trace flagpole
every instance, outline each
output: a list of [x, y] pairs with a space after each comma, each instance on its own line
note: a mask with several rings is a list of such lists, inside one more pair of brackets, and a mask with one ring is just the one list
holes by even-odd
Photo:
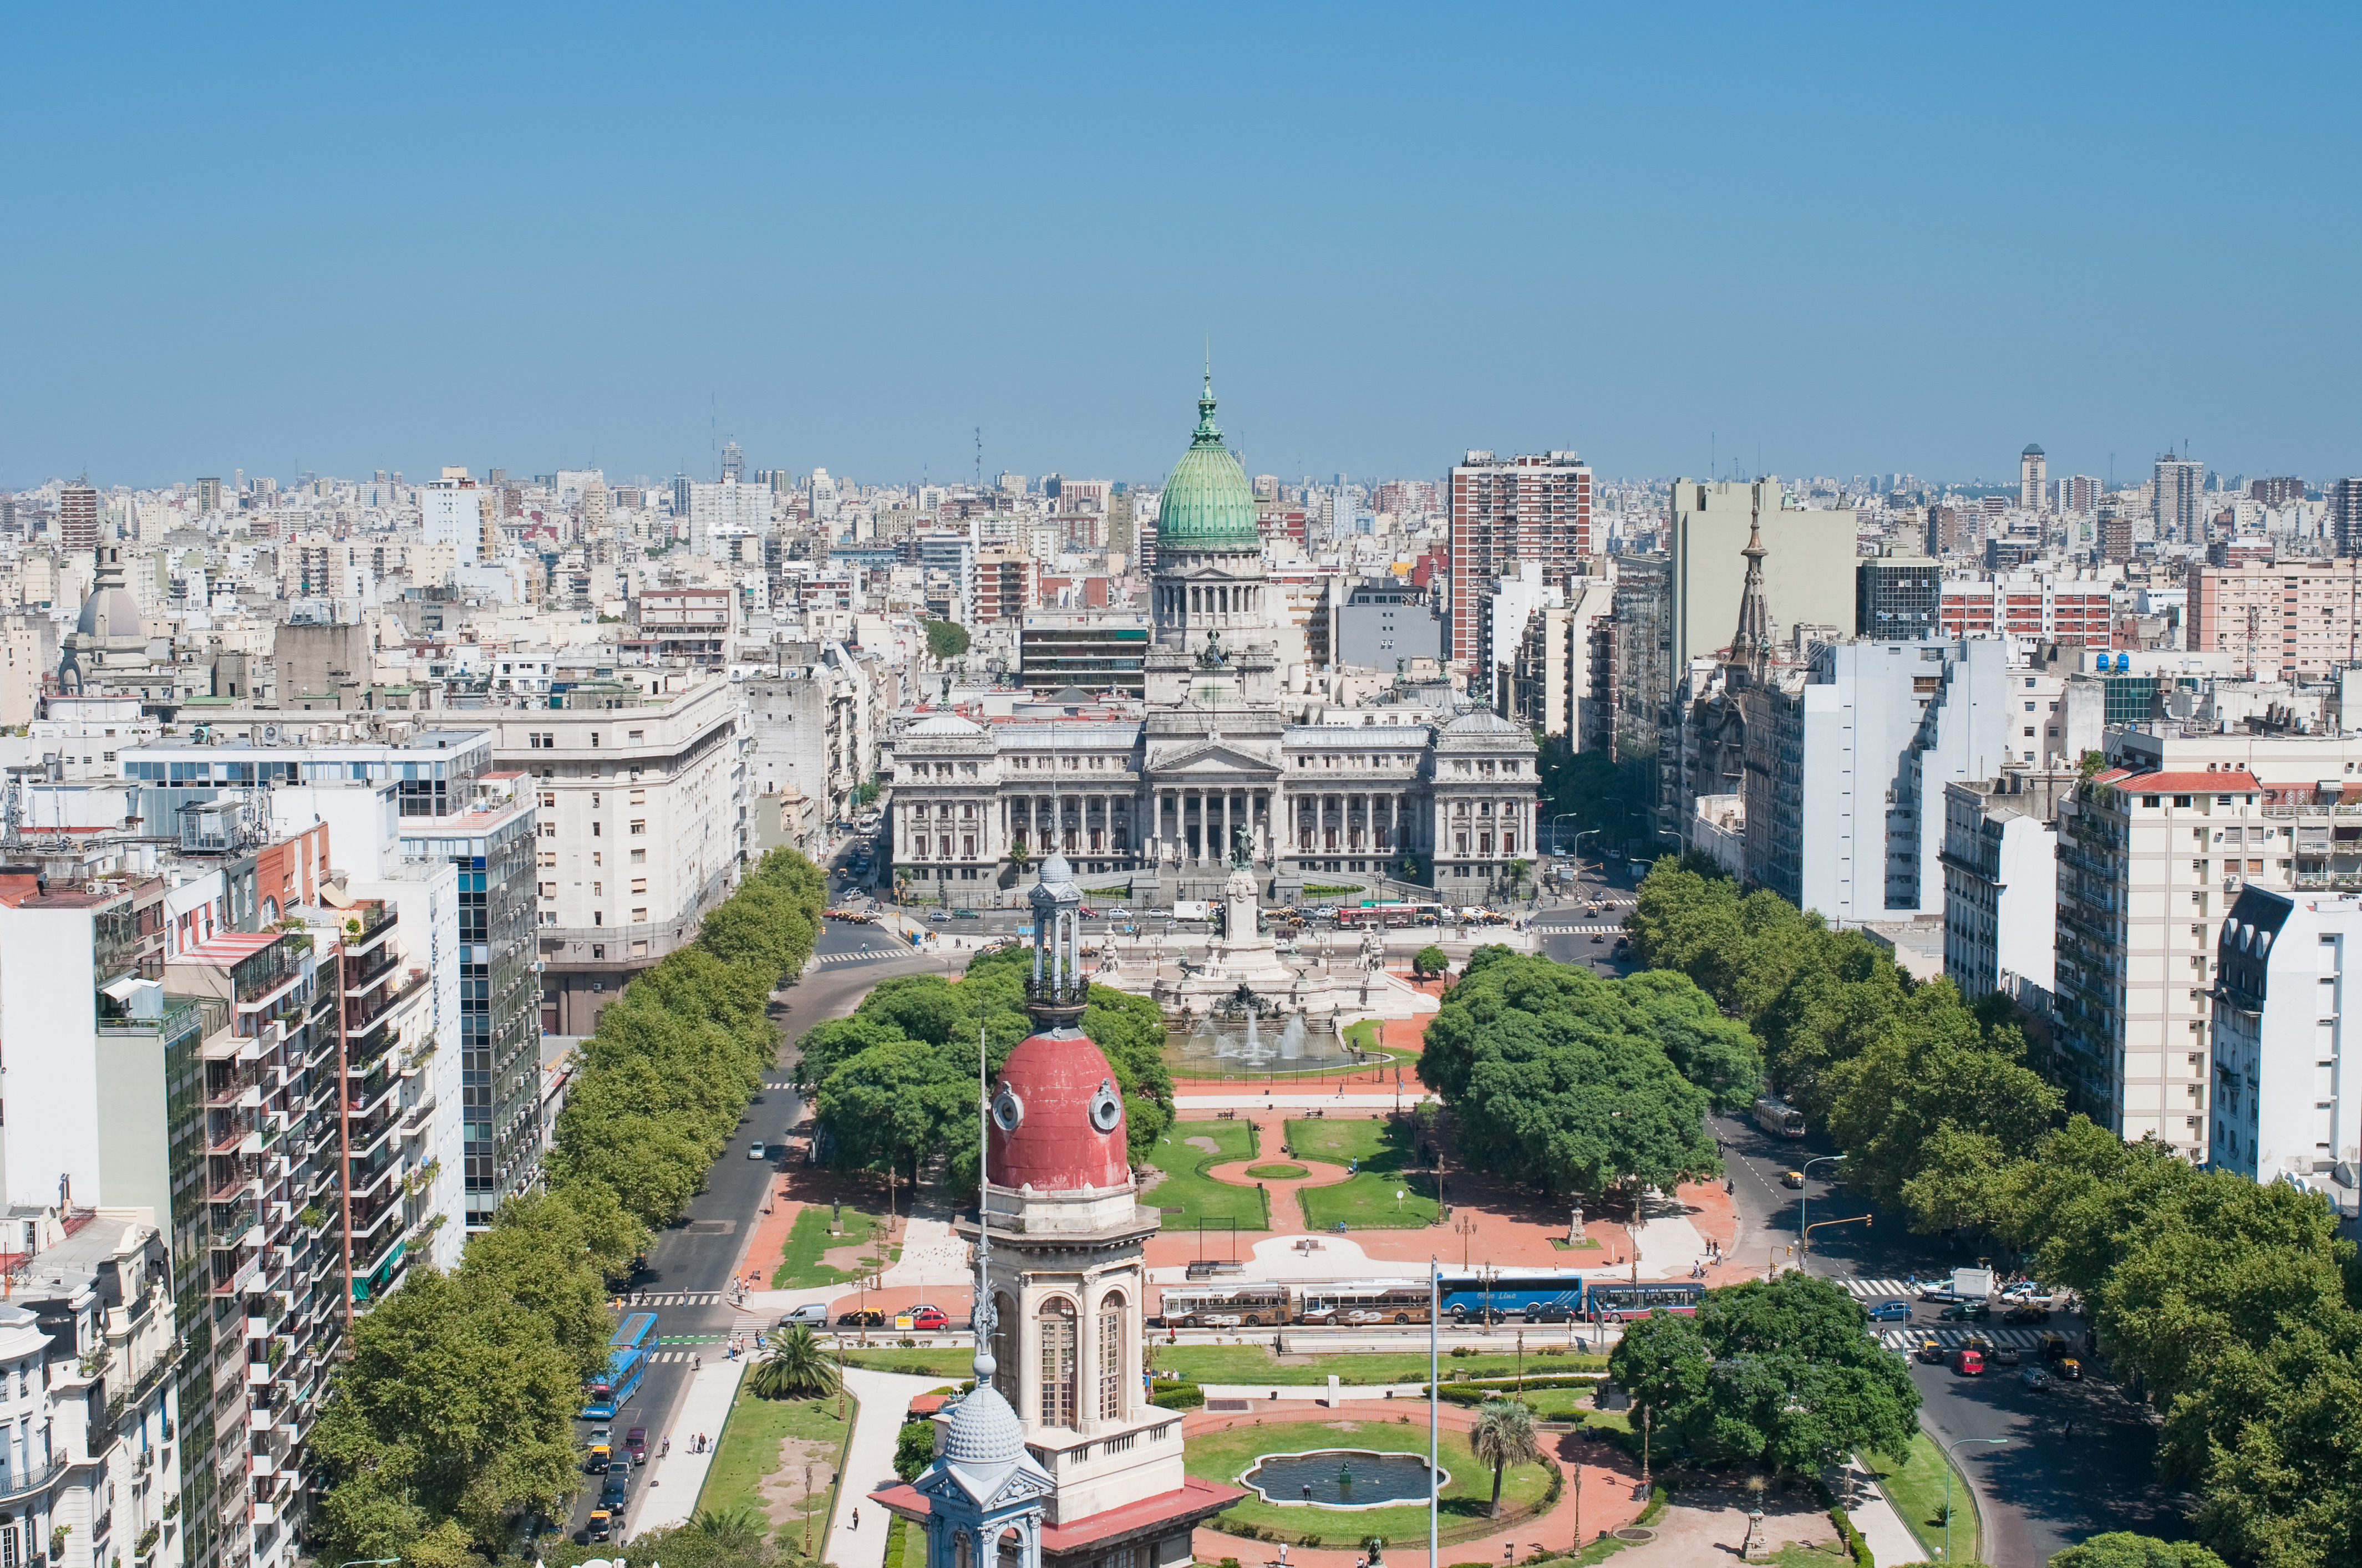
[[1440, 1401], [1438, 1326], [1440, 1319], [1440, 1267], [1433, 1253], [1430, 1258], [1430, 1375], [1429, 1386], [1430, 1428], [1429, 1529], [1429, 1568], [1440, 1568], [1439, 1553]]

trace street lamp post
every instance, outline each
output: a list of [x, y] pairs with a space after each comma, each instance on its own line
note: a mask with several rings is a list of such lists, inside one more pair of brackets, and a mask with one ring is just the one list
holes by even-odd
[[[1799, 1174], [1808, 1182], [1812, 1166], [1821, 1163], [1842, 1163], [1846, 1155], [1815, 1157], [1805, 1163]], [[1808, 1213], [1809, 1191], [1808, 1187], [1800, 1188], [1799, 1234], [1803, 1236]]]
[[2008, 1440], [2000, 1438], [1967, 1438], [1945, 1446], [1948, 1462], [1946, 1470], [1945, 1535], [1944, 1555], [1948, 1564], [1953, 1561], [1950, 1539], [1952, 1507], [1951, 1490], [1952, 1465], [1949, 1462], [1950, 1455], [1958, 1447], [1970, 1443], [1998, 1445], [2004, 1443]]
[[1809, 1230], [1826, 1228], [1860, 1222], [1868, 1226], [1873, 1223], [1873, 1217], [1869, 1214], [1838, 1220], [1818, 1222], [1800, 1233], [1798, 1268], [1804, 1272], [1809, 1273]]

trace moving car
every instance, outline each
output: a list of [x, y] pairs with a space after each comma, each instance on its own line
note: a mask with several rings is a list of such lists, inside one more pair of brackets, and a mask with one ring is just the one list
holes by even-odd
[[1805, 1185], [1805, 1178], [1801, 1171], [1788, 1170], [1783, 1173], [1781, 1179], [1783, 1187], [1791, 1189], [1801, 1189]]
[[589, 1435], [585, 1459], [585, 1471], [593, 1474], [602, 1474], [612, 1458], [611, 1441], [611, 1429], [602, 1426], [592, 1428]]
[[2047, 1322], [2050, 1317], [2050, 1310], [2047, 1306], [2032, 1301], [2024, 1301], [2007, 1308], [2003, 1320], [2009, 1323], [2031, 1323]]
[[2019, 1383], [2029, 1390], [2036, 1392], [2046, 1392], [2053, 1386], [2050, 1376], [2041, 1367], [2025, 1367], [2019, 1375]]
[[643, 1427], [633, 1427], [627, 1431], [624, 1443], [625, 1451], [634, 1465], [645, 1465], [646, 1459], [646, 1430]]
[[836, 1327], [871, 1328], [883, 1327], [885, 1320], [884, 1314], [877, 1309], [855, 1309], [840, 1313], [836, 1319]]
[[806, 1303], [790, 1309], [779, 1318], [778, 1326], [787, 1327], [800, 1324], [818, 1328], [825, 1328], [828, 1322], [828, 1312], [824, 1303]]
[[915, 1330], [928, 1331], [944, 1330], [949, 1326], [949, 1319], [941, 1309], [932, 1305], [922, 1303], [911, 1308], [909, 1313]]
[[1945, 1353], [1936, 1338], [1929, 1337], [1923, 1340], [1916, 1353], [1917, 1359], [1927, 1364], [1939, 1364], [1945, 1360]]
[[1989, 1353], [1989, 1358], [1995, 1365], [2016, 1365], [2020, 1364], [2022, 1357], [2020, 1351], [2014, 1347], [2001, 1346]]
[[611, 1539], [612, 1529], [612, 1514], [608, 1508], [601, 1507], [593, 1509], [590, 1516], [587, 1529], [587, 1538], [590, 1542], [604, 1542]]
[[1869, 1309], [1869, 1316], [1872, 1321], [1910, 1321], [1913, 1311], [1912, 1304], [1906, 1300], [1895, 1299], [1880, 1303]]
[[767, 1157], [767, 1144], [760, 1139], [751, 1143], [748, 1156], [750, 1160], [760, 1161]]
[[1989, 1320], [1991, 1314], [1989, 1305], [1981, 1301], [1959, 1303], [1946, 1308], [1939, 1315], [1939, 1320], [1951, 1321], [1984, 1321]]
[[1964, 1347], [1953, 1352], [1951, 1359], [1952, 1369], [1957, 1375], [1967, 1376], [1981, 1375], [1986, 1371], [1982, 1353], [1972, 1347]]

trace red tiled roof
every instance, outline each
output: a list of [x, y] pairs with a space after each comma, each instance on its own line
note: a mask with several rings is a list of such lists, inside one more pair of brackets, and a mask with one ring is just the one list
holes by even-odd
[[[1079, 1551], [1094, 1543], [1143, 1531], [1164, 1524], [1208, 1517], [1247, 1495], [1243, 1489], [1187, 1477], [1182, 1487], [1080, 1518], [1043, 1528], [1042, 1544], [1045, 1552], [1061, 1555]], [[911, 1485], [900, 1484], [870, 1493], [871, 1499], [892, 1513], [914, 1520], [928, 1518], [931, 1502]]]
[[2136, 792], [2179, 793], [2221, 793], [2260, 790], [2264, 786], [2246, 770], [2215, 770], [2101, 776], [2103, 781], [2114, 783], [2123, 789]]

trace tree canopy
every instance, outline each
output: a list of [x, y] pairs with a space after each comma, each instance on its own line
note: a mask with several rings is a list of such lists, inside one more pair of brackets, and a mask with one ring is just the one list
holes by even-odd
[[925, 623], [925, 636], [930, 655], [940, 663], [965, 655], [970, 644], [970, 635], [964, 625], [945, 620], [930, 620]]
[[1561, 1193], [1634, 1186], [1671, 1188], [1683, 1177], [1719, 1169], [1718, 1154], [1703, 1123], [1715, 1091], [1685, 1077], [1658, 1034], [1668, 1028], [1678, 1048], [1727, 1093], [1742, 1079], [1752, 1095], [1752, 1044], [1743, 1027], [1710, 1018], [1712, 1004], [1679, 976], [1654, 977], [1643, 985], [1598, 977], [1584, 970], [1487, 945], [1473, 952], [1429, 1030], [1418, 1073], [1459, 1120], [1462, 1154], [1485, 1168]]
[[1655, 1433], [1705, 1462], [1761, 1463], [1783, 1473], [1813, 1473], [1859, 1449], [1903, 1452], [1914, 1430], [1920, 1397], [1905, 1365], [1867, 1333], [1867, 1320], [1860, 1304], [1834, 1283], [1794, 1271], [1769, 1284], [1760, 1280], [1706, 1292], [1694, 1320], [1661, 1315], [1629, 1325], [1610, 1358], [1610, 1373], [1650, 1415]]

